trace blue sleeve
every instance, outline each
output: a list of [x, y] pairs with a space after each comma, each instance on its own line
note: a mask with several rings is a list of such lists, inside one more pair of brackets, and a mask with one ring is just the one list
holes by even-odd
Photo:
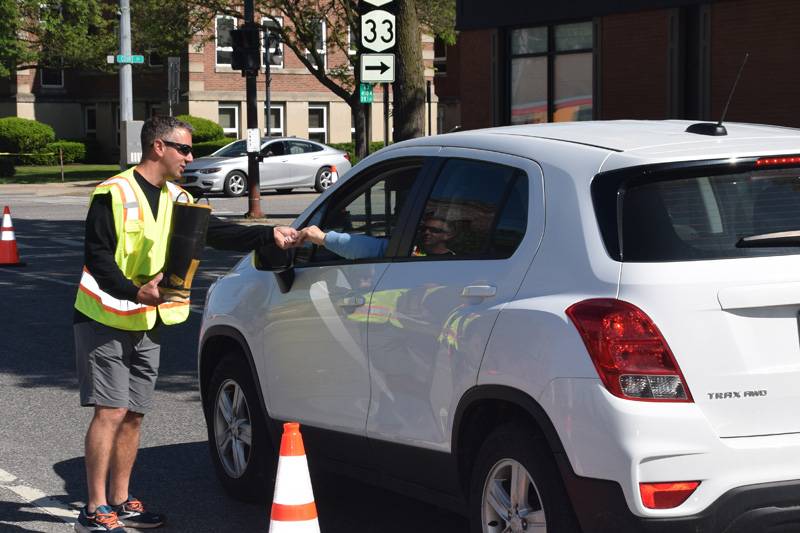
[[347, 259], [355, 259], [375, 257], [383, 257], [388, 245], [388, 239], [384, 238], [380, 238], [359, 234], [349, 234], [330, 231], [326, 233], [324, 244], [327, 249]]

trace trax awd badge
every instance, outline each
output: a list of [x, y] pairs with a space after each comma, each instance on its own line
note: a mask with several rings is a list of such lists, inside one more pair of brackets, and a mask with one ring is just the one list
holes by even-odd
[[721, 392], [707, 393], [709, 400], [715, 400], [734, 399], [763, 397], [768, 395], [767, 390], [749, 390], [745, 391], [733, 391]]

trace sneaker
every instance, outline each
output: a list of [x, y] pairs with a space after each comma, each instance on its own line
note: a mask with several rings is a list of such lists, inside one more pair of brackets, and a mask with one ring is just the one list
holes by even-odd
[[75, 526], [76, 531], [82, 533], [102, 532], [121, 533], [126, 533], [121, 524], [118, 520], [118, 516], [110, 506], [107, 505], [97, 506], [95, 513], [88, 513], [87, 507], [82, 508]]
[[141, 529], [156, 528], [164, 524], [165, 520], [165, 516], [151, 512], [145, 510], [144, 506], [141, 501], [129, 495], [128, 500], [119, 505], [111, 506], [124, 526]]

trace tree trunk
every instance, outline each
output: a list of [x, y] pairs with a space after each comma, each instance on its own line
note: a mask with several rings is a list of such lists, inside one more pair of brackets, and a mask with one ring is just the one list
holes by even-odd
[[354, 119], [355, 137], [355, 154], [358, 159], [364, 158], [367, 154], [368, 140], [366, 134], [366, 115], [367, 105], [360, 103], [360, 95], [357, 89], [348, 102], [351, 108]]
[[416, 9], [416, 0], [396, 0], [396, 26], [397, 30], [396, 49], [396, 79], [394, 85], [394, 142], [424, 136], [425, 94], [424, 64], [422, 54], [420, 27]]

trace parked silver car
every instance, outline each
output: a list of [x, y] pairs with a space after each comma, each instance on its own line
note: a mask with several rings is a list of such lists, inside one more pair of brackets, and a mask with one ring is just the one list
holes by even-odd
[[[313, 141], [289, 137], [262, 139], [261, 152], [263, 158], [259, 165], [261, 191], [275, 188], [279, 192], [288, 192], [295, 188], [304, 187], [311, 187], [322, 193], [341, 175], [351, 168], [348, 153]], [[240, 196], [248, 192], [247, 176], [248, 164], [246, 141], [242, 139], [232, 142], [210, 155], [198, 158], [187, 166], [183, 176], [182, 185], [191, 191], [202, 192], [222, 192], [227, 196]]]

